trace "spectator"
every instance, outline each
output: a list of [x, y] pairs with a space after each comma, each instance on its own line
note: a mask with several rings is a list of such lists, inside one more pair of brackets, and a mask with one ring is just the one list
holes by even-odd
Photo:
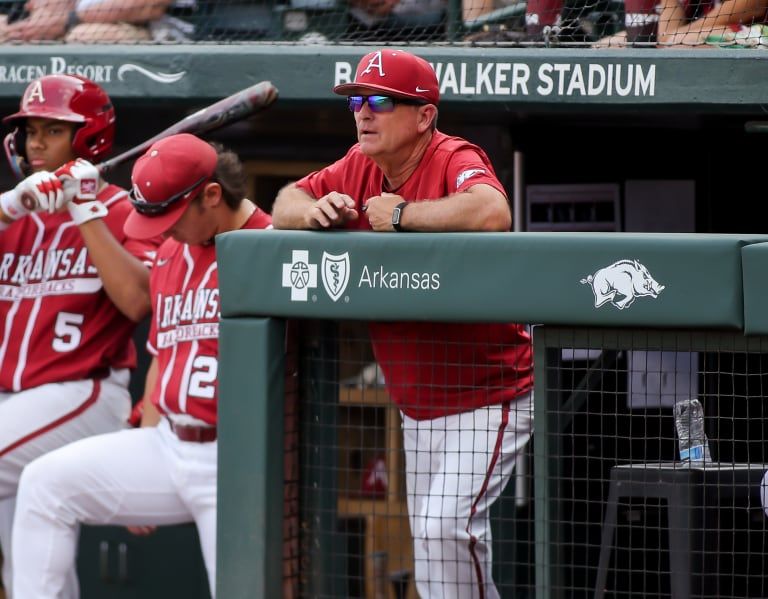
[[752, 33], [749, 26], [755, 23], [762, 23], [766, 21], [768, 6], [768, 0], [724, 0], [720, 2], [709, 0], [698, 2], [691, 0], [663, 0], [657, 5], [654, 0], [631, 0], [627, 2], [626, 31], [610, 37], [604, 38], [596, 44], [600, 47], [619, 47], [640, 42], [657, 44], [663, 47], [679, 47], [704, 46], [710, 40], [734, 40], [739, 33], [746, 45], [756, 45], [761, 35], [760, 31]]
[[[0, 542], [4, 556], [3, 579], [9, 590], [12, 561], [11, 527], [13, 503], [22, 469], [32, 460], [77, 439], [124, 428], [130, 411], [129, 370], [136, 365], [136, 352], [131, 340], [134, 327], [149, 311], [149, 273], [146, 265], [158, 244], [127, 239], [121, 228], [131, 210], [126, 191], [99, 179], [89, 160], [101, 159], [109, 153], [114, 139], [115, 112], [107, 94], [96, 84], [77, 76], [49, 75], [32, 82], [24, 93], [19, 111], [3, 119], [16, 127], [6, 140], [14, 166], [32, 175], [1, 196], [0, 250], [5, 268], [0, 269], [0, 284], [4, 290], [0, 302], [0, 500]], [[58, 207], [66, 200], [67, 209], [53, 214], [30, 212], [37, 208]], [[77, 593], [71, 588], [62, 597], [73, 599]]]
[[[407, 503], [413, 541], [416, 587], [421, 598], [499, 597], [492, 579], [489, 510], [509, 481], [516, 457], [531, 436], [532, 360], [530, 338], [522, 326], [514, 324], [452, 324], [423, 322], [387, 323], [370, 323], [373, 348], [384, 375], [388, 392], [401, 411], [406, 462]], [[393, 233], [399, 231], [509, 231], [512, 215], [505, 192], [483, 150], [460, 138], [447, 136], [436, 129], [439, 95], [438, 79], [428, 62], [402, 50], [387, 49], [368, 53], [358, 64], [354, 82], [335, 87], [333, 92], [345, 96], [354, 115], [358, 141], [341, 160], [280, 190], [272, 212], [277, 229], [362, 229]]]
[[[504, 22], [505, 12], [503, 8], [517, 4], [508, 0], [466, 0], [463, 6], [463, 19], [472, 29], [477, 26], [472, 22], [494, 11], [499, 11], [492, 22], [487, 22], [482, 30], [476, 31], [465, 38], [469, 41], [482, 41], [515, 42], [525, 45], [554, 45], [566, 43], [584, 43], [596, 40], [615, 18], [612, 14], [606, 11], [604, 0], [590, 1], [579, 0], [568, 2], [561, 0], [529, 0], [525, 3], [524, 30], [520, 30], [519, 25], [515, 23], [510, 27]], [[512, 18], [516, 21], [519, 17], [513, 14]]]
[[188, 41], [193, 33], [193, 26], [179, 19], [166, 14], [166, 10], [173, 4], [173, 0], [77, 0], [74, 19], [75, 23], [66, 36], [66, 42], [77, 43], [153, 41]]
[[136, 532], [149, 532], [153, 526], [195, 521], [197, 525], [211, 593], [215, 597], [217, 453], [217, 393], [219, 305], [215, 234], [238, 229], [262, 229], [269, 226], [270, 217], [245, 198], [245, 178], [242, 165], [233, 153], [217, 148], [189, 134], [179, 134], [154, 143], [134, 165], [132, 199], [134, 210], [125, 224], [126, 233], [138, 238], [168, 237], [158, 251], [150, 281], [150, 294], [155, 299], [148, 347], [155, 356], [150, 371], [157, 382], [146, 400], [142, 427], [84, 439], [49, 454], [25, 468], [20, 484], [17, 515], [14, 524], [14, 593], [21, 599], [57, 599], [74, 564], [78, 523], [128, 525]]
[[148, 41], [155, 38], [152, 31], [161, 29], [167, 37], [172, 24], [174, 31], [181, 32], [173, 40], [191, 33], [191, 26], [164, 14], [172, 0], [28, 0], [25, 5], [29, 16], [10, 23], [4, 21], [0, 22], [0, 42], [61, 41], [77, 43], [114, 43]]
[[408, 41], [445, 38], [445, 12], [447, 0], [349, 0], [349, 23], [345, 39], [352, 39], [358, 41]]

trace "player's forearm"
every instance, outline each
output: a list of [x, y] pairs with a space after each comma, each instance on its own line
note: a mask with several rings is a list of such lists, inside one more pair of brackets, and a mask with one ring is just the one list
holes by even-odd
[[453, 195], [439, 200], [422, 202], [410, 202], [401, 215], [401, 226], [407, 231], [433, 232], [448, 231], [473, 231], [492, 232], [509, 231], [512, 223], [510, 207], [504, 195], [488, 185], [480, 184], [472, 187], [469, 191]]
[[101, 219], [95, 219], [80, 226], [80, 231], [88, 249], [90, 258], [98, 272], [108, 296], [123, 314], [135, 322], [142, 320], [150, 310], [149, 281], [149, 270], [144, 264], [126, 251], [114, 237]]
[[146, 374], [143, 400], [142, 398], [143, 406], [141, 425], [143, 427], [156, 426], [161, 419], [161, 415], [157, 408], [152, 402], [150, 398], [153, 390], [157, 382], [158, 374], [158, 364], [156, 356], [152, 360]]
[[159, 423], [162, 417], [156, 406], [152, 402], [149, 396], [146, 396], [142, 399], [143, 403], [143, 409], [140, 427], [154, 427]]
[[311, 228], [307, 221], [306, 216], [308, 212], [314, 204], [316, 200], [293, 184], [289, 184], [281, 189], [277, 196], [272, 209], [272, 219], [274, 228], [279, 229], [306, 229]]

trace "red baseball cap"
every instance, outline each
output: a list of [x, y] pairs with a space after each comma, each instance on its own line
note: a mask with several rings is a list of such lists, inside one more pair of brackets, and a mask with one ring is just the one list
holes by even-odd
[[383, 49], [366, 54], [360, 61], [357, 67], [354, 82], [338, 85], [333, 88], [334, 93], [345, 96], [356, 95], [369, 95], [376, 92], [391, 96], [425, 101], [430, 104], [439, 104], [439, 86], [435, 71], [426, 60], [402, 50]]
[[182, 133], [165, 138], [155, 143], [135, 163], [132, 173], [132, 187], [130, 196], [134, 209], [129, 215], [124, 225], [124, 232], [130, 237], [137, 239], [152, 238], [166, 232], [178, 221], [191, 201], [213, 177], [217, 163], [217, 152], [210, 144], [191, 134]]

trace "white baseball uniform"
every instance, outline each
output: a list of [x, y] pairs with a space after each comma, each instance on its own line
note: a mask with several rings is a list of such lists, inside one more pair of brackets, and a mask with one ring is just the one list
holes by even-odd
[[[23, 468], [37, 457], [78, 439], [123, 428], [130, 410], [130, 398], [128, 393], [129, 369], [135, 366], [136, 356], [131, 336], [135, 325], [118, 310], [107, 296], [78, 229], [67, 213], [52, 215], [34, 213], [20, 219], [0, 233], [0, 500], [0, 544], [4, 556], [3, 577], [6, 588], [11, 586], [12, 545], [10, 524], [13, 518], [13, 500]], [[110, 210], [105, 222], [117, 240], [139, 259], [148, 261], [154, 253], [157, 244], [128, 240], [121, 229], [131, 209], [125, 190], [108, 184], [98, 197]]]
[[[158, 380], [150, 398], [165, 416], [159, 426], [121, 431], [82, 440], [45, 455], [26, 468], [20, 483], [14, 532], [14, 554], [14, 594], [25, 599], [55, 599], [65, 586], [65, 577], [75, 558], [77, 524], [162, 525], [194, 521], [197, 526], [212, 593], [215, 597], [215, 571], [217, 444], [215, 440], [217, 394], [219, 299], [215, 246], [191, 246], [169, 239], [159, 248], [150, 279], [153, 314], [148, 347], [158, 361]], [[264, 228], [270, 224], [270, 217], [258, 209], [242, 228]]]

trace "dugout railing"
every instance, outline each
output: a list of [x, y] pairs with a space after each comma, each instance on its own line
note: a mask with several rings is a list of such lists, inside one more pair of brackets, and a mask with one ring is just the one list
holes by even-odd
[[[535, 430], [530, 464], [521, 459], [520, 471], [492, 514], [497, 584], [503, 597], [757, 597], [767, 593], [765, 522], [757, 482], [767, 461], [763, 400], [768, 346], [768, 320], [762, 309], [768, 292], [763, 275], [768, 257], [768, 237], [731, 235], [576, 234], [566, 233], [395, 235], [271, 231], [227, 233], [217, 241], [222, 299], [220, 390], [218, 596], [415, 597], [407, 554], [410, 538], [403, 507], [397, 412], [385, 399], [375, 377], [355, 387], [369, 358], [354, 322], [426, 319], [437, 322], [520, 322], [534, 324], [535, 378]], [[692, 468], [679, 463], [672, 402], [692, 395], [702, 400], [713, 461]], [[362, 454], [371, 447], [383, 449], [387, 487], [361, 489], [358, 476], [370, 473], [363, 455], [354, 466], [340, 457], [351, 433]], [[373, 271], [440, 274], [438, 289], [378, 288], [365, 282]], [[348, 280], [344, 289], [322, 279], [323, 256], [344, 261]], [[378, 496], [349, 498], [350, 479], [356, 491]]]

